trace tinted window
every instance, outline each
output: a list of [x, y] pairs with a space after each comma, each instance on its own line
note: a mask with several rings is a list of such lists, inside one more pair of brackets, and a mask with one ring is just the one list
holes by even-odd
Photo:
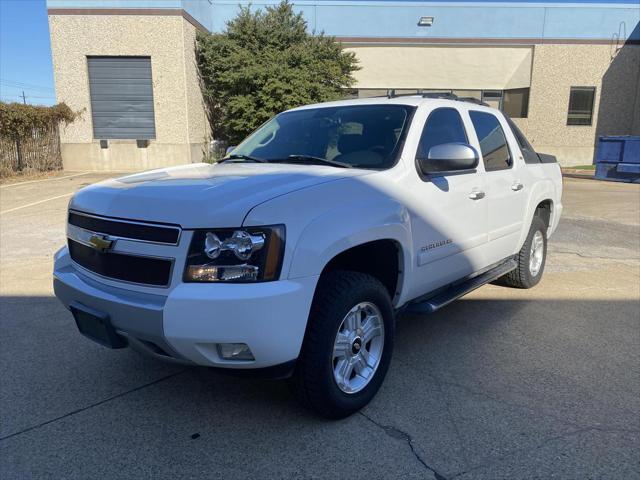
[[570, 94], [567, 125], [584, 125], [588, 126], [592, 124], [592, 119], [595, 91], [595, 87], [571, 87]]
[[539, 163], [540, 160], [532, 145], [531, 145], [512, 119], [506, 116], [507, 123], [508, 123], [521, 150], [525, 163]]
[[462, 120], [457, 110], [450, 108], [441, 108], [433, 111], [429, 116], [425, 124], [421, 137], [417, 153], [417, 158], [427, 158], [430, 148], [437, 145], [448, 143], [467, 143], [467, 137]]
[[477, 135], [480, 144], [485, 170], [490, 171], [505, 169], [510, 168], [511, 164], [511, 159], [504, 132], [497, 118], [493, 115], [488, 113], [477, 111], [470, 111], [469, 113]]
[[513, 133], [521, 149], [531, 151], [535, 151], [524, 135], [510, 117], [506, 117], [507, 122], [510, 126]]
[[388, 168], [394, 164], [400, 142], [414, 108], [410, 106], [400, 105], [372, 105], [358, 106], [349, 106], [314, 108], [286, 112], [278, 115], [259, 128], [237, 147], [232, 153], [238, 155], [247, 155], [260, 158], [272, 162], [286, 162], [289, 156], [294, 155], [309, 156], [346, 163], [361, 168]]

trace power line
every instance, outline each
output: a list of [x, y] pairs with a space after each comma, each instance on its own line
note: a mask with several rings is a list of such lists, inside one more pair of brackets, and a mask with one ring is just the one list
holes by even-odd
[[15, 95], [0, 95], [0, 100], [9, 103], [15, 102], [21, 100], [24, 104], [28, 104], [27, 99], [33, 100], [34, 99], [51, 100], [55, 100], [55, 97], [49, 96], [35, 96], [26, 94], [23, 90], [23, 93]]
[[54, 88], [50, 87], [22, 82], [15, 81], [4, 79], [0, 79], [0, 83], [8, 87], [21, 88], [25, 88], [35, 90], [41, 90], [54, 92]]
[[53, 90], [53, 88], [49, 86], [40, 84], [36, 84], [32, 83], [13, 80], [5, 78], [0, 78], [0, 82], [5, 82], [23, 85], [31, 87], [48, 89]]

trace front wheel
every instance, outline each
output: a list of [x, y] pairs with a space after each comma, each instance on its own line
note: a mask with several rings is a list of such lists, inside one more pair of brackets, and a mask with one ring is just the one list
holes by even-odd
[[518, 264], [517, 268], [501, 278], [502, 283], [508, 286], [519, 288], [530, 288], [536, 285], [540, 280], [542, 276], [546, 262], [547, 244], [547, 230], [545, 222], [539, 217], [535, 216], [533, 220], [527, 237], [522, 248], [516, 257]]
[[394, 313], [388, 292], [376, 278], [362, 273], [349, 271], [334, 271], [322, 276], [313, 302], [303, 346], [292, 381], [294, 391], [302, 403], [326, 418], [343, 418], [362, 408], [374, 397], [384, 380], [392, 354], [394, 335]]

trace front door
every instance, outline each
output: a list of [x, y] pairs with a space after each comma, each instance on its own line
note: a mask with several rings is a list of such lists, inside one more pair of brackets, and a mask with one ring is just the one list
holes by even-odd
[[[413, 298], [419, 296], [457, 280], [484, 267], [484, 251], [487, 241], [487, 206], [483, 171], [479, 170], [471, 172], [461, 172], [424, 178], [418, 173], [410, 207], [412, 231], [417, 264], [412, 285]], [[469, 143], [465, 125], [457, 108], [437, 108], [430, 113], [424, 125], [415, 158], [426, 157], [431, 147], [446, 143]]]

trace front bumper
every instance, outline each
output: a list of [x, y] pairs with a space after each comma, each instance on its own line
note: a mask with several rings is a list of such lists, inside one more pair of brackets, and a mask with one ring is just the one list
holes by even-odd
[[[107, 285], [81, 272], [71, 261], [68, 251], [65, 247], [55, 256], [54, 273], [54, 290], [56, 295], [67, 308], [75, 302], [107, 314], [118, 333], [126, 338], [130, 346], [161, 359], [232, 369], [260, 369], [287, 363], [298, 358], [318, 277], [314, 276], [292, 280], [247, 284], [206, 284], [182, 283], [171, 289], [162, 290], [164, 294], [150, 294]], [[217, 343], [247, 343], [255, 357], [254, 361], [235, 361], [222, 359], [217, 352]]]

